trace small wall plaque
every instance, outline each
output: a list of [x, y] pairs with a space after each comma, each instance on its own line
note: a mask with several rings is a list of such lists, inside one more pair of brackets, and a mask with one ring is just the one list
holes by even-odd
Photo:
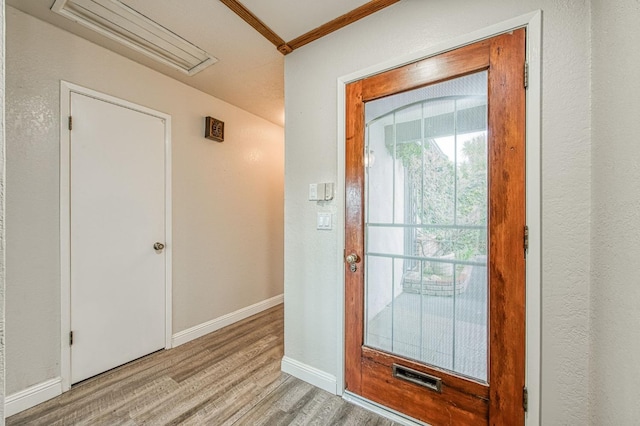
[[224, 142], [224, 122], [214, 118], [207, 116], [205, 124], [205, 137], [212, 140], [220, 142]]

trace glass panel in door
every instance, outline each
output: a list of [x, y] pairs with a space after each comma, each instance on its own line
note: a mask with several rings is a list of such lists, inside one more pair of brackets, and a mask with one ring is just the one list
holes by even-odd
[[487, 215], [488, 211], [487, 152], [487, 72], [484, 71], [365, 103], [365, 145], [364, 149], [365, 185], [365, 346], [387, 352], [482, 382], [487, 383], [488, 348]]

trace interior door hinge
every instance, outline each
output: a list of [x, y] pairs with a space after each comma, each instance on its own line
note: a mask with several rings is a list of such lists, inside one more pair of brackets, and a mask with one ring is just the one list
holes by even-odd
[[72, 130], [73, 121], [72, 120], [72, 116], [69, 116], [68, 121], [68, 126], [69, 130]]
[[523, 407], [525, 412], [529, 411], [528, 410], [528, 390], [526, 386], [523, 389]]
[[529, 67], [528, 62], [525, 62], [524, 65], [524, 88], [527, 89], [529, 84]]
[[525, 225], [524, 227], [523, 238], [523, 243], [525, 258], [528, 251], [529, 245], [529, 231], [528, 226]]
[[69, 338], [69, 344], [70, 346], [73, 345], [73, 331], [70, 331]]

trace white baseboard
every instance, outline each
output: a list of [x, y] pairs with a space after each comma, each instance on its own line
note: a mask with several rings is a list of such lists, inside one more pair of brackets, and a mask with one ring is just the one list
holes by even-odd
[[284, 302], [283, 294], [280, 295], [273, 297], [222, 316], [179, 332], [172, 336], [172, 347], [176, 347], [232, 324], [268, 309]]
[[337, 386], [336, 377], [325, 372], [293, 359], [285, 356], [282, 360], [281, 365], [281, 370], [306, 382], [335, 395], [336, 394]]
[[6, 397], [5, 400], [5, 418], [6, 418], [46, 401], [62, 394], [62, 379], [58, 377], [35, 385]]

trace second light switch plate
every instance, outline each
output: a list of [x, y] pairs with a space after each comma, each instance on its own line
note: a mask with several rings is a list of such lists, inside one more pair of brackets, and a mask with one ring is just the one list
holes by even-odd
[[317, 215], [317, 229], [320, 230], [331, 230], [332, 228], [332, 215], [331, 213], [323, 212], [318, 212]]

